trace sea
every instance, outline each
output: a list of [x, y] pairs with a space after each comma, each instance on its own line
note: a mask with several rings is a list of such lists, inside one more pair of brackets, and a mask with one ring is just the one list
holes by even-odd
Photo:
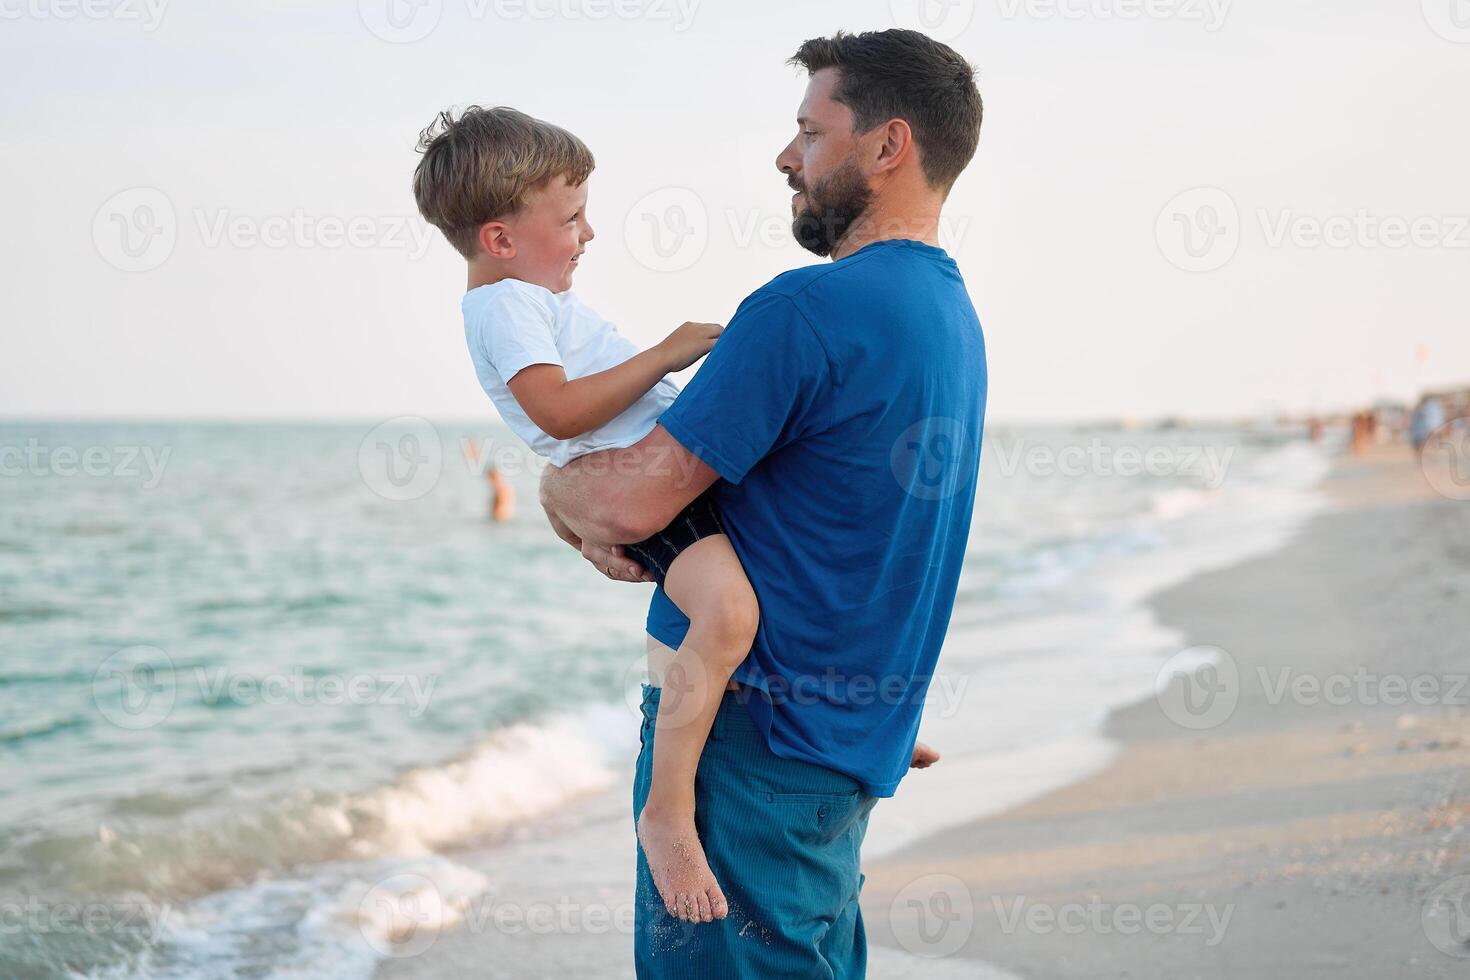
[[[0, 976], [9, 980], [173, 978], [371, 978], [412, 945], [456, 930], [479, 895], [504, 893], [527, 849], [550, 850], [614, 890], [631, 879], [634, 851], [579, 831], [579, 815], [625, 810], [630, 799], [649, 586], [607, 582], [551, 533], [535, 499], [540, 465], [498, 423], [403, 419], [327, 424], [0, 422]], [[1156, 623], [1145, 600], [1164, 587], [1278, 548], [1325, 504], [1317, 488], [1337, 449], [1282, 426], [991, 425], [985, 436], [975, 509], [956, 607], [920, 732], [945, 758], [873, 810], [867, 859], [1077, 780], [1105, 766], [1117, 748], [1100, 734], [1109, 710], [1153, 696], [1162, 665], [1209, 638], [1180, 636]], [[492, 976], [551, 976], [554, 928]], [[510, 520], [491, 521], [484, 464], [494, 464], [517, 497]], [[577, 976], [630, 977], [625, 957], [586, 963]]]

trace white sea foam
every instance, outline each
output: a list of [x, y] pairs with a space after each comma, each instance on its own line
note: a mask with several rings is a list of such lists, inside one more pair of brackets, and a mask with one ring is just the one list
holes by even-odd
[[160, 942], [126, 965], [74, 976], [80, 980], [225, 980], [246, 975], [268, 980], [369, 980], [383, 958], [421, 953], [443, 932], [459, 923], [466, 909], [489, 885], [487, 876], [438, 856], [413, 859], [318, 864], [299, 876], [263, 879], [252, 884], [212, 893], [166, 915]]
[[390, 783], [349, 794], [304, 792], [254, 810], [197, 821], [177, 837], [152, 831], [124, 832], [103, 824], [90, 852], [76, 855], [80, 873], [93, 875], [97, 881], [168, 895], [192, 895], [223, 878], [250, 878], [254, 873], [325, 861], [430, 855], [451, 847], [493, 840], [581, 797], [604, 790], [615, 780], [613, 758], [627, 755], [632, 729], [625, 707], [594, 705], [537, 721], [517, 723], [492, 731], [469, 750], [442, 764], [412, 768]]
[[[459, 922], [467, 903], [488, 887], [488, 876], [439, 856], [438, 851], [499, 836], [610, 785], [636, 728], [623, 705], [595, 705], [536, 723], [519, 723], [493, 732], [464, 755], [441, 765], [411, 770], [390, 785], [273, 814], [266, 821], [276, 842], [293, 838], [298, 854], [274, 854], [271, 862], [295, 865], [294, 870], [266, 874], [247, 884], [213, 892], [168, 908], [160, 944], [129, 964], [85, 975], [90, 980], [128, 980], [145, 977], [167, 980], [213, 980], [248, 975], [277, 980], [366, 980], [382, 958], [408, 953]], [[251, 841], [258, 841], [261, 824], [254, 820], [218, 825], [209, 841], [211, 852], [237, 851], [241, 863], [249, 863]], [[110, 831], [98, 844], [126, 859], [150, 863], [171, 858]], [[186, 885], [193, 874], [216, 874], [215, 861], [197, 870], [188, 864], [197, 847], [177, 850], [167, 879], [177, 887]], [[164, 875], [139, 867], [140, 875], [156, 883]], [[294, 837], [280, 833], [286, 823], [295, 829]]]
[[[438, 849], [500, 833], [566, 804], [571, 799], [607, 788], [615, 777], [609, 765], [608, 743], [599, 733], [613, 730], [601, 724], [616, 708], [589, 707], [582, 716], [563, 716], [538, 724], [515, 724], [492, 733], [463, 758], [443, 765], [410, 771], [395, 783], [331, 805], [344, 826], [353, 828], [348, 840], [355, 856], [369, 857], [387, 854], [431, 854]], [[616, 717], [626, 723], [626, 713]]]

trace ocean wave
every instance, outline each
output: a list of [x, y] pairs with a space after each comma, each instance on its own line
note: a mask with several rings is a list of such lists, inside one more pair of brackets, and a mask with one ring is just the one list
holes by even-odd
[[1219, 503], [1222, 498], [1218, 491], [1186, 487], [1161, 491], [1154, 496], [1152, 507], [1152, 516], [1159, 520], [1170, 521], [1194, 513]]
[[6, 606], [0, 605], [0, 624], [22, 624], [38, 622], [54, 619], [66, 615], [68, 611], [59, 607], [41, 604], [25, 606]]
[[[94, 835], [44, 838], [24, 845], [23, 853], [34, 866], [61, 865], [73, 886], [108, 893], [139, 892], [158, 900], [187, 899], [250, 882], [260, 875], [328, 861], [427, 856], [443, 850], [491, 841], [584, 795], [607, 789], [615, 777], [606, 733], [609, 714], [622, 717], [623, 708], [604, 705], [538, 722], [517, 723], [492, 732], [467, 752], [440, 765], [409, 769], [391, 783], [355, 793], [320, 793], [305, 790], [245, 813], [221, 812], [221, 806], [171, 807], [149, 799], [143, 810], [169, 815], [189, 810], [191, 818], [158, 830], [146, 821], [136, 826], [101, 824]], [[122, 816], [137, 815], [124, 806]]]
[[79, 671], [47, 672], [0, 674], [0, 687], [31, 685], [71, 685], [91, 682], [91, 674]]
[[0, 729], [0, 745], [15, 745], [22, 742], [37, 740], [63, 732], [84, 729], [90, 725], [90, 719], [79, 716], [65, 716], [67, 717], [49, 719], [14, 725]]
[[117, 949], [119, 961], [102, 968], [69, 972], [70, 980], [230, 980], [244, 976], [267, 980], [369, 980], [381, 959], [414, 953], [432, 944], [439, 934], [459, 924], [470, 905], [491, 884], [484, 874], [440, 856], [413, 859], [330, 863], [314, 866], [304, 875], [265, 879], [240, 887], [218, 891], [181, 906], [153, 905], [140, 918], [141, 941]]

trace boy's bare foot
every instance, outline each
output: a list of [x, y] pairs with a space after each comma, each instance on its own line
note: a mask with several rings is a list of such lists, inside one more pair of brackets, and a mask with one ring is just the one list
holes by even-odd
[[679, 919], [692, 922], [708, 922], [725, 918], [728, 913], [727, 901], [709, 866], [695, 828], [692, 812], [685, 815], [673, 815], [646, 805], [637, 822], [637, 835], [646, 855], [654, 882], [669, 913]]

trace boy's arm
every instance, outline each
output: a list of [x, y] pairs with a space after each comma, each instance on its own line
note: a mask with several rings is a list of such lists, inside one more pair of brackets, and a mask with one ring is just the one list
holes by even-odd
[[569, 381], [563, 368], [556, 364], [535, 364], [518, 371], [507, 384], [510, 391], [532, 422], [546, 434], [557, 439], [571, 439], [604, 425], [630, 407], [668, 373], [681, 370], [700, 358], [712, 348], [722, 328], [715, 324], [685, 323], [657, 345], [609, 369]]

